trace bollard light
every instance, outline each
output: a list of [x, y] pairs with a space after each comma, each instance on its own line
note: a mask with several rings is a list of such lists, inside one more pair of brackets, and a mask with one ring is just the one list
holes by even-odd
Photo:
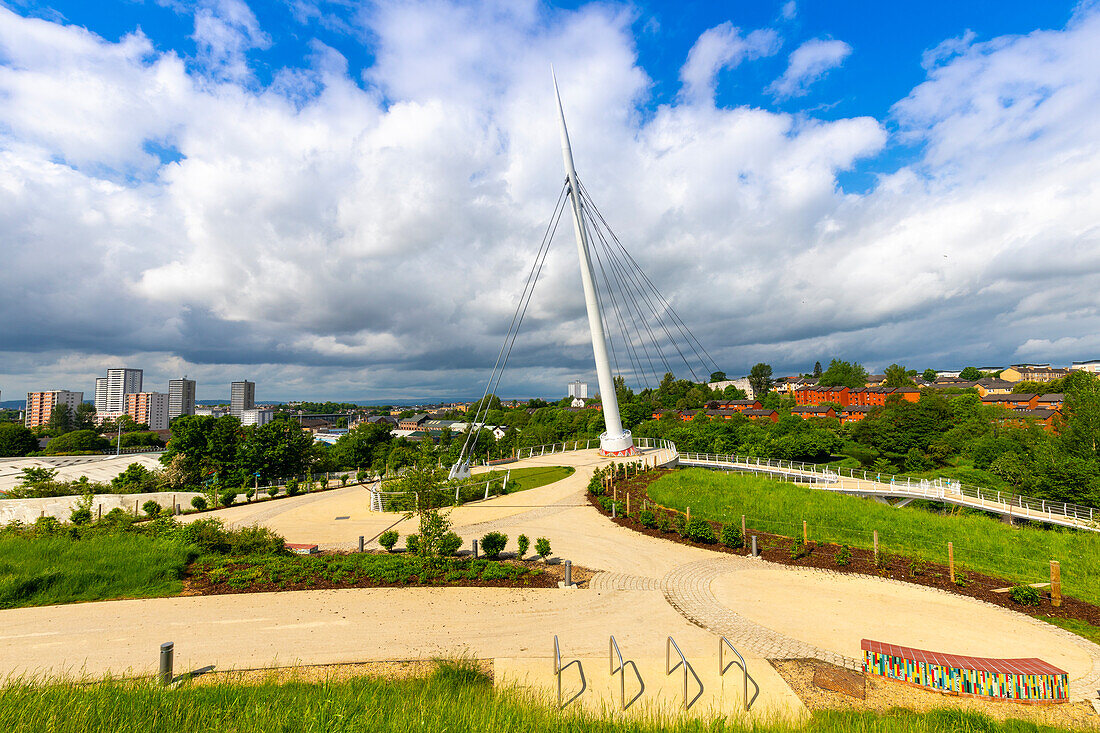
[[173, 679], [173, 666], [174, 646], [174, 642], [165, 642], [160, 645], [160, 655], [159, 680], [161, 686], [166, 686], [170, 685]]
[[359, 536], [359, 553], [363, 553], [364, 551], [364, 536]]
[[571, 572], [572, 568], [571, 561], [566, 559], [565, 564], [565, 587], [569, 588], [572, 584]]
[[472, 542], [472, 555], [474, 559], [478, 559], [478, 542], [475, 538]]
[[757, 536], [753, 535], [752, 538], [752, 557], [758, 557], [757, 544]]

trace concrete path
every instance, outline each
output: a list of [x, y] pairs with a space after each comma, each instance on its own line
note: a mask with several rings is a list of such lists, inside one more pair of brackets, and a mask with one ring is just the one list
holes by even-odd
[[[174, 640], [183, 666], [251, 667], [280, 664], [419, 658], [461, 653], [504, 659], [550, 659], [553, 634], [560, 635], [564, 656], [606, 660], [608, 634], [614, 634], [626, 654], [640, 659], [663, 658], [665, 637], [671, 633], [698, 669], [716, 665], [717, 635], [724, 635], [748, 658], [750, 669], [763, 670], [765, 658], [815, 657], [854, 667], [863, 637], [954, 653], [987, 656], [1039, 656], [1069, 671], [1071, 695], [1080, 700], [1100, 686], [1100, 648], [1078, 637], [1027, 617], [974, 600], [900, 582], [787, 567], [699, 549], [636, 533], [613, 524], [587, 504], [584, 491], [593, 469], [604, 462], [593, 450], [528, 458], [510, 467], [572, 465], [578, 471], [557, 483], [453, 509], [449, 515], [455, 529], [467, 542], [493, 529], [507, 533], [512, 551], [518, 534], [551, 539], [553, 556], [599, 570], [589, 590], [431, 589], [383, 589], [243, 595], [108, 602], [0, 612], [0, 671], [149, 672], [155, 663], [158, 643]], [[393, 525], [404, 536], [417, 528], [399, 514], [371, 513], [365, 488], [347, 488], [213, 512], [233, 524], [261, 523], [282, 533], [290, 541], [347, 549]], [[767, 703], [798, 712], [781, 685], [776, 685]]]

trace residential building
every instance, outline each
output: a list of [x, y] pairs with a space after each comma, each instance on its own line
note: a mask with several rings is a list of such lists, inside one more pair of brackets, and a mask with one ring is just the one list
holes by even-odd
[[[753, 399], [757, 397], [747, 376], [732, 380], [726, 380], [708, 383], [708, 387], [713, 390], [725, 390], [726, 387], [732, 386], [744, 392], [748, 399]], [[777, 381], [776, 387], [778, 390], [779, 386]]]
[[843, 424], [862, 421], [874, 407], [867, 405], [851, 405], [839, 414], [840, 422]]
[[428, 420], [428, 415], [424, 413], [419, 413], [412, 416], [398, 419], [398, 428], [401, 430], [419, 430], [424, 423]]
[[195, 415], [196, 381], [185, 378], [169, 380], [169, 401], [168, 416], [170, 420], [183, 415]]
[[139, 392], [126, 394], [126, 412], [136, 423], [148, 425], [150, 430], [163, 430], [168, 428], [169, 418], [169, 393], [149, 392]]
[[1096, 360], [1080, 361], [1073, 361], [1070, 368], [1073, 371], [1086, 371], [1092, 373], [1100, 373], [1100, 359], [1094, 359]]
[[1048, 365], [1038, 365], [1023, 364], [1019, 365], [1013, 365], [1002, 371], [1000, 378], [1014, 383], [1022, 381], [1041, 382], [1047, 382], [1063, 378], [1069, 374], [1069, 369], [1052, 368]]
[[1013, 383], [1002, 379], [988, 378], [984, 378], [978, 380], [975, 384], [976, 389], [981, 397], [991, 395], [1007, 394], [1011, 393], [1013, 387]]
[[831, 418], [836, 417], [836, 412], [831, 406], [811, 405], [803, 405], [792, 408], [791, 414], [806, 419], [813, 417], [826, 418]]
[[952, 378], [959, 378], [962, 370], [935, 370], [936, 377], [939, 378], [945, 377]]
[[1036, 409], [1043, 410], [1051, 410], [1060, 412], [1064, 405], [1065, 397], [1064, 393], [1051, 393], [1040, 396], [1036, 401]]
[[1021, 393], [1018, 394], [991, 394], [981, 398], [982, 404], [987, 406], [998, 405], [1009, 409], [1018, 410], [1033, 410], [1038, 407], [1039, 394]]
[[238, 416], [243, 426], [262, 426], [268, 424], [274, 419], [274, 410], [266, 409], [249, 408], [241, 410]]
[[578, 398], [582, 400], [587, 399], [588, 395], [588, 384], [578, 380], [568, 384], [568, 397], [574, 398]]
[[197, 406], [194, 411], [194, 415], [199, 416], [208, 416], [216, 418], [222, 417], [228, 414], [227, 409], [222, 407], [205, 407]]
[[709, 410], [742, 412], [746, 410], [759, 410], [762, 406], [759, 400], [743, 400], [709, 401], [706, 405]]
[[865, 387], [870, 387], [883, 386], [886, 381], [886, 374], [873, 374], [867, 376], [865, 380]]
[[245, 380], [231, 383], [230, 415], [240, 418], [244, 411], [254, 409], [255, 405], [255, 383]]
[[77, 392], [65, 390], [53, 390], [27, 393], [24, 425], [29, 428], [49, 425], [50, 419], [55, 408], [60, 405], [64, 405], [68, 407], [71, 413], [75, 413], [76, 409], [83, 401], [83, 392]]
[[117, 368], [107, 370], [106, 377], [96, 378], [95, 407], [97, 412], [124, 414], [126, 406], [126, 394], [142, 392], [143, 384], [143, 370], [139, 369]]

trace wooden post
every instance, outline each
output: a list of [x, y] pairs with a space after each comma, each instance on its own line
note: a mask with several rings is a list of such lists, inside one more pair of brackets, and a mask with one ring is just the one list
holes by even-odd
[[1060, 565], [1058, 561], [1052, 560], [1050, 562], [1051, 592], [1052, 605], [1056, 607], [1061, 606], [1061, 592], [1060, 569]]
[[97, 507], [97, 513], [98, 517], [97, 518], [101, 520], [102, 518], [102, 504], [98, 504]]
[[951, 582], [956, 583], [955, 566], [953, 552], [953, 543], [948, 541], [948, 554], [950, 577]]
[[629, 515], [630, 513], [630, 496], [628, 492], [626, 495], [626, 503], [625, 501], [626, 509], [626, 514]]
[[742, 515], [741, 520], [742, 538], [743, 542], [746, 537], [746, 520], [745, 515]]
[[808, 544], [808, 530], [807, 521], [803, 519], [803, 536], [804, 544]]
[[873, 530], [873, 537], [874, 559], [877, 564], [878, 558], [878, 534], [877, 530]]
[[690, 506], [686, 506], [686, 520], [689, 524], [691, 519], [690, 512]]

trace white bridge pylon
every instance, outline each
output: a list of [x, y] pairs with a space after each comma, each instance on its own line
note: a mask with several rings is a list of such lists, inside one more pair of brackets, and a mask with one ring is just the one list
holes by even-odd
[[605, 432], [600, 435], [600, 454], [608, 456], [623, 456], [638, 455], [630, 431], [623, 428], [610, 363], [603, 317], [598, 301], [585, 220], [584, 207], [574, 163], [563, 109], [556, 79], [554, 75], [554, 87], [559, 114], [562, 151], [565, 169], [568, 180], [568, 194], [571, 199], [575, 234], [580, 262], [580, 269], [590, 330], [605, 427]]

